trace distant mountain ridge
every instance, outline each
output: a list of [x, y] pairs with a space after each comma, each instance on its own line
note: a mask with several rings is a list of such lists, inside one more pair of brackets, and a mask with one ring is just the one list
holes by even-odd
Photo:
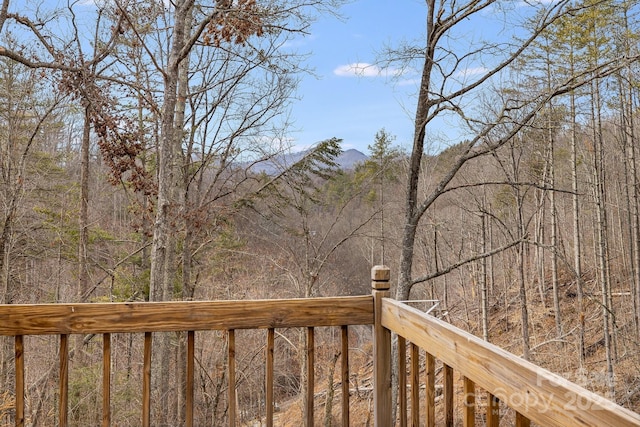
[[[309, 151], [298, 152], [278, 155], [271, 159], [256, 164], [251, 167], [251, 171], [257, 173], [265, 173], [268, 175], [274, 175], [289, 167], [303, 158]], [[360, 163], [362, 163], [368, 159], [368, 156], [361, 152], [355, 149], [349, 149], [344, 151], [336, 158], [336, 162], [339, 168], [345, 171], [352, 170]]]

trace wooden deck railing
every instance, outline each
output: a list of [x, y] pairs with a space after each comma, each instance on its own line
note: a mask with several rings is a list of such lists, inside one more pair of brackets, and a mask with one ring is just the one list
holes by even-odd
[[[410, 351], [409, 388], [406, 383], [407, 375], [399, 375], [399, 402], [400, 426], [406, 426], [409, 418], [410, 425], [419, 426], [419, 375], [421, 368], [418, 362], [419, 349], [425, 349], [425, 420], [427, 427], [436, 425], [435, 404], [435, 358], [442, 362], [443, 413], [439, 425], [454, 426], [454, 395], [453, 372], [457, 371], [462, 378], [463, 392], [459, 401], [464, 427], [475, 426], [477, 399], [480, 395], [475, 386], [485, 389], [487, 400], [485, 422], [488, 427], [499, 426], [499, 402], [515, 410], [515, 425], [525, 427], [532, 421], [543, 427], [562, 426], [596, 426], [605, 427], [640, 426], [640, 415], [622, 407], [563, 378], [518, 357], [473, 335], [407, 305], [388, 298], [389, 269], [378, 267], [372, 271], [374, 294], [376, 340], [380, 342], [374, 350], [377, 364], [376, 407], [375, 418], [378, 426], [392, 426], [390, 406], [391, 398], [390, 362], [387, 358], [391, 343], [391, 333], [398, 334], [399, 372], [406, 373], [406, 349], [408, 343]], [[407, 390], [412, 391], [407, 399]]]
[[[71, 334], [103, 334], [102, 425], [107, 426], [111, 423], [110, 395], [111, 385], [111, 334], [144, 332], [144, 350], [141, 421], [142, 426], [151, 426], [151, 355], [153, 334], [160, 332], [188, 331], [187, 364], [186, 426], [193, 426], [194, 352], [195, 331], [212, 330], [225, 330], [228, 335], [228, 384], [236, 384], [235, 363], [235, 331], [239, 329], [267, 329], [266, 360], [266, 423], [273, 426], [274, 412], [273, 386], [275, 329], [307, 327], [310, 367], [312, 372], [314, 327], [335, 326], [342, 328], [342, 349], [348, 348], [346, 328], [350, 325], [367, 325], [373, 323], [373, 306], [371, 296], [356, 297], [247, 301], [136, 303], [74, 304], [0, 305], [0, 335], [15, 336], [15, 424], [22, 427], [25, 423], [25, 356], [24, 335], [60, 335], [59, 366], [60, 377], [59, 390], [58, 425], [68, 425], [68, 370], [69, 338]], [[236, 387], [229, 387], [229, 425], [236, 426]], [[348, 351], [342, 351], [343, 387], [349, 387]], [[348, 426], [348, 388], [343, 393], [343, 423]], [[313, 399], [313, 375], [310, 375], [307, 400]], [[312, 404], [308, 416], [313, 421]]]
[[[102, 334], [102, 425], [111, 425], [111, 333], [144, 333], [144, 350], [141, 420], [143, 426], [151, 426], [151, 352], [154, 332], [187, 331], [187, 385], [185, 426], [194, 424], [194, 353], [195, 331], [226, 330], [228, 342], [228, 384], [236, 384], [235, 331], [241, 329], [266, 329], [266, 426], [274, 425], [274, 335], [277, 328], [307, 328], [308, 387], [306, 398], [309, 409], [305, 423], [313, 426], [313, 398], [314, 328], [328, 326], [341, 328], [342, 386], [342, 426], [349, 426], [349, 392], [348, 327], [352, 325], [374, 325], [374, 420], [377, 427], [392, 427], [392, 333], [398, 336], [399, 372], [406, 373], [409, 359], [409, 375], [399, 375], [398, 419], [401, 426], [435, 425], [437, 419], [447, 426], [454, 425], [454, 370], [462, 377], [463, 392], [458, 399], [464, 426], [474, 426], [480, 387], [487, 393], [486, 426], [498, 426], [499, 420], [498, 401], [516, 411], [516, 425], [527, 426], [532, 421], [544, 426], [640, 426], [640, 416], [572, 383], [433, 317], [389, 298], [389, 269], [379, 266], [372, 270], [372, 296], [281, 300], [147, 303], [8, 305], [0, 306], [0, 335], [15, 337], [15, 425], [22, 426], [25, 422], [25, 354], [24, 335], [59, 335], [59, 425], [66, 426], [68, 413], [68, 372], [69, 336], [73, 334]], [[236, 387], [229, 386], [228, 425], [237, 426]], [[442, 362], [443, 404], [436, 405], [436, 358]], [[424, 372], [424, 393], [421, 397], [420, 372]], [[420, 363], [420, 348], [425, 352], [425, 363]]]

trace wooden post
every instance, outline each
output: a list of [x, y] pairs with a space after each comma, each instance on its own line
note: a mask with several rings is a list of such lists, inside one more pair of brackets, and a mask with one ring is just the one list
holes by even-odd
[[22, 427], [25, 425], [24, 406], [25, 399], [24, 386], [25, 375], [24, 366], [24, 341], [22, 335], [15, 335], [15, 345], [14, 349], [15, 353], [15, 384], [16, 406], [16, 414], [15, 423], [16, 427]]
[[475, 427], [475, 384], [470, 379], [465, 376], [463, 379], [464, 400], [463, 419], [463, 423], [464, 427]]
[[426, 359], [425, 364], [426, 384], [425, 403], [426, 409], [425, 407], [426, 427], [435, 427], [435, 359], [433, 355], [427, 352], [425, 355]]
[[419, 353], [419, 347], [412, 343], [410, 344], [411, 378], [411, 426], [418, 426], [420, 423], [419, 399], [420, 395], [420, 387], [419, 376], [420, 372]]
[[[195, 353], [195, 331], [187, 331], [187, 349], [186, 372], [186, 416], [185, 425], [188, 427], [193, 427], [194, 423], [194, 391]], [[231, 404], [229, 406], [231, 409]]]
[[381, 315], [382, 299], [390, 297], [390, 269], [385, 266], [374, 266], [371, 271], [372, 287], [372, 292], [374, 303], [374, 311], [375, 315], [374, 324], [374, 425], [377, 427], [387, 427], [392, 425], [392, 410], [391, 406], [392, 402], [391, 385], [391, 332], [382, 326], [381, 321]]
[[151, 423], [151, 372], [152, 350], [152, 342], [153, 338], [151, 332], [145, 332], [144, 337], [143, 362], [142, 396], [142, 427], [150, 427]]
[[406, 348], [407, 344], [405, 338], [399, 334], [397, 338], [398, 358], [398, 392], [399, 414], [400, 427], [407, 427], [407, 412], [408, 408], [407, 401], [407, 393], [406, 356]]
[[443, 389], [445, 412], [445, 426], [449, 427], [453, 427], [454, 423], [454, 399], [453, 376], [453, 368], [447, 364], [443, 363]]
[[344, 324], [341, 328], [341, 352], [342, 356], [341, 365], [342, 393], [342, 427], [348, 427], [350, 424], [350, 410], [349, 412], [350, 404], [349, 405], [350, 397], [349, 368], [349, 353], [348, 326]]
[[307, 367], [306, 365], [307, 373], [306, 402], [306, 417], [305, 426], [309, 427], [313, 427], [314, 423], [315, 385], [315, 331], [313, 327], [307, 327], [307, 353], [306, 357]]
[[228, 399], [229, 427], [237, 427], [236, 417], [237, 409], [236, 405], [237, 401], [236, 380], [236, 357], [235, 334], [235, 330], [231, 329], [228, 332]]
[[487, 393], [487, 400], [488, 402], [486, 418], [486, 423], [487, 427], [498, 427], [499, 425], [500, 412], [499, 401], [497, 397], [490, 393]]
[[266, 427], [274, 427], [274, 354], [275, 328], [268, 328], [267, 336], [266, 359]]
[[59, 400], [59, 427], [66, 427], [68, 424], [68, 334], [60, 334], [60, 354], [59, 359], [60, 367]]
[[102, 426], [107, 427], [111, 425], [110, 399], [111, 395], [110, 391], [111, 389], [111, 334], [106, 332], [103, 336], [103, 381], [102, 422]]
[[529, 427], [530, 425], [530, 420], [520, 413], [516, 411], [516, 427]]

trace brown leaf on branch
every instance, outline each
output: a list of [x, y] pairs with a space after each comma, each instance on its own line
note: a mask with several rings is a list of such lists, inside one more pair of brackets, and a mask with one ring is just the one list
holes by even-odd
[[109, 169], [108, 179], [111, 184], [118, 185], [123, 182], [131, 185], [134, 191], [153, 196], [157, 191], [157, 186], [151, 175], [137, 159], [144, 149], [144, 134], [134, 120], [121, 113], [113, 111], [112, 105], [118, 105], [109, 96], [106, 88], [100, 87], [88, 72], [84, 71], [65, 72], [61, 79], [60, 88], [74, 98], [79, 99], [83, 107], [87, 109], [88, 117], [98, 138], [98, 145], [104, 161]]
[[228, 0], [218, 0], [216, 6], [219, 11], [209, 23], [203, 37], [204, 43], [216, 46], [220, 46], [221, 42], [240, 44], [244, 44], [248, 38], [254, 35], [259, 37], [264, 33], [262, 17], [258, 6], [255, 0], [239, 0], [234, 6], [232, 1]]

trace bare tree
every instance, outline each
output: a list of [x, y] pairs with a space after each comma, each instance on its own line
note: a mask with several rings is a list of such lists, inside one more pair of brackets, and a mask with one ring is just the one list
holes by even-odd
[[[2, 106], [0, 112], [0, 202], [3, 207], [0, 216], [0, 304], [12, 304], [22, 301], [33, 291], [18, 280], [18, 271], [23, 268], [21, 259], [29, 249], [20, 246], [21, 221], [27, 202], [28, 194], [35, 185], [34, 178], [28, 172], [33, 169], [34, 152], [42, 150], [44, 140], [43, 135], [52, 123], [60, 100], [47, 98], [36, 70], [31, 70], [17, 63], [1, 58], [0, 63], [0, 79], [2, 86]], [[0, 384], [4, 390], [14, 390], [13, 347], [8, 340], [1, 340]]]
[[[500, 79], [506, 79], [509, 68], [545, 31], [562, 17], [591, 6], [564, 0], [551, 3], [525, 3], [490, 0], [470, 0], [461, 2], [426, 0], [426, 38], [418, 45], [387, 51], [385, 61], [390, 64], [402, 63], [404, 70], [411, 64], [417, 64], [422, 73], [417, 98], [413, 137], [406, 188], [405, 213], [396, 299], [409, 300], [412, 286], [435, 275], [416, 272], [413, 264], [416, 239], [421, 219], [441, 195], [451, 190], [451, 183], [466, 162], [492, 152], [510, 141], [553, 99], [609, 74], [636, 59], [621, 53], [619, 57], [575, 70], [575, 74], [559, 82], [555, 82], [551, 88], [544, 88], [528, 93], [526, 97], [504, 96], [490, 116], [474, 114], [467, 101], [493, 85]], [[456, 160], [422, 198], [418, 198], [421, 179], [424, 175], [423, 160], [427, 144], [434, 141], [430, 131], [436, 119], [450, 112], [459, 119], [460, 125], [469, 128], [469, 139], [461, 144], [461, 150]], [[460, 43], [457, 31], [465, 23], [482, 19], [483, 14], [492, 14], [494, 22], [505, 22], [505, 27], [522, 28], [515, 23], [509, 21], [513, 8], [528, 7], [528, 14], [537, 18], [525, 35], [512, 42], [476, 42]], [[474, 63], [488, 64], [481, 74], [469, 76], [464, 69]]]
[[[556, 2], [537, 11], [538, 18], [528, 36], [515, 44], [507, 43], [502, 44], [485, 43], [468, 46], [465, 51], [451, 52], [444, 46], [448, 37], [452, 37], [459, 24], [467, 19], [480, 19], [480, 13], [488, 10], [499, 18], [501, 1], [472, 1], [440, 4], [434, 1], [427, 1], [427, 28], [424, 48], [407, 47], [387, 52], [387, 61], [391, 64], [397, 60], [409, 58], [423, 63], [421, 82], [418, 94], [413, 147], [411, 154], [405, 206], [405, 215], [400, 274], [396, 296], [400, 299], [408, 298], [411, 287], [424, 279], [414, 278], [412, 258], [415, 237], [419, 222], [424, 214], [441, 195], [451, 190], [449, 186], [453, 179], [467, 161], [490, 153], [505, 144], [525, 127], [551, 99], [563, 95], [600, 77], [608, 75], [636, 58], [619, 58], [581, 70], [550, 88], [527, 94], [526, 98], [505, 96], [501, 100], [501, 104], [492, 114], [492, 120], [485, 116], [473, 117], [472, 112], [462, 104], [465, 97], [490, 87], [498, 76], [505, 72], [551, 25], [557, 22], [559, 18], [587, 6], [571, 6], [569, 1]], [[449, 111], [454, 111], [469, 128], [472, 136], [468, 141], [463, 142], [457, 159], [451, 167], [422, 199], [417, 199], [420, 178], [424, 172], [421, 166], [430, 125], [434, 119]], [[495, 66], [468, 82], [451, 82], [456, 74], [472, 59], [481, 61], [485, 56], [497, 55], [501, 52]]]

